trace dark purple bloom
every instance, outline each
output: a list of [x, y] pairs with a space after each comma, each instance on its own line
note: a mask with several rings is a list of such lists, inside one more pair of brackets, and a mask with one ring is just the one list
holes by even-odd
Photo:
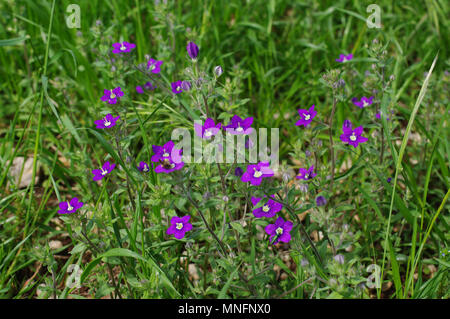
[[238, 167], [235, 168], [235, 176], [240, 177], [244, 174], [242, 173], [244, 173], [242, 168], [238, 166]]
[[316, 205], [318, 206], [322, 206], [326, 205], [327, 201], [326, 201], [325, 197], [320, 195], [320, 197], [319, 195], [316, 199]]
[[171, 218], [171, 226], [167, 229], [166, 233], [170, 235], [173, 234], [175, 238], [180, 239], [184, 237], [186, 232], [192, 230], [193, 227], [191, 223], [189, 223], [190, 215], [185, 215], [187, 216], [179, 217], [175, 216]]
[[140, 86], [136, 86], [136, 89], [137, 93], [142, 94], [144, 93], [143, 88]]
[[249, 117], [244, 119], [240, 118], [238, 115], [234, 115], [230, 123], [226, 126], [224, 128], [226, 131], [233, 135], [247, 134], [251, 134], [252, 130], [251, 126], [253, 122], [253, 117]]
[[350, 121], [346, 120], [343, 125], [343, 134], [339, 136], [342, 142], [346, 142], [350, 145], [354, 146], [355, 148], [361, 143], [367, 142], [368, 138], [361, 136], [363, 132], [363, 126], [360, 126], [352, 130], [352, 125]]
[[114, 88], [116, 89], [108, 90], [104, 89], [104, 94], [101, 98], [102, 101], [107, 102], [110, 104], [115, 104], [117, 103], [117, 99], [118, 97], [122, 97], [124, 94], [121, 90], [121, 88], [119, 87]]
[[315, 105], [313, 105], [307, 110], [303, 109], [299, 109], [298, 112], [300, 116], [300, 120], [299, 120], [294, 124], [297, 126], [304, 125], [302, 126], [306, 127], [312, 122], [313, 118], [317, 115], [317, 111], [314, 110]]
[[390, 176], [388, 179], [387, 177], [387, 182], [390, 183], [392, 179]]
[[351, 60], [352, 58], [353, 60], [353, 54], [343, 55], [345, 54], [340, 54], [338, 59], [335, 60], [338, 62], [346, 62]]
[[175, 81], [177, 82], [173, 82], [171, 83], [172, 91], [173, 93], [178, 94], [182, 92], [183, 92], [183, 90], [181, 86], [182, 85], [182, 81]]
[[160, 67], [164, 62], [161, 60], [156, 60], [152, 58], [150, 58], [147, 63], [147, 69], [153, 73], [158, 74], [156, 73], [160, 73]]
[[318, 174], [314, 173], [314, 165], [313, 165], [308, 169], [304, 168], [300, 168], [299, 171], [299, 175], [296, 176], [297, 179], [308, 180], [309, 180], [313, 178]]
[[117, 121], [120, 119], [120, 116], [114, 117], [110, 114], [107, 114], [104, 119], [94, 121], [95, 125], [96, 123], [96, 128], [101, 129], [109, 128], [115, 126]]
[[193, 42], [189, 42], [186, 48], [189, 55], [191, 59], [195, 60], [197, 58], [199, 51], [199, 49], [197, 45]]
[[360, 108], [364, 108], [372, 104], [373, 102], [374, 96], [372, 96], [369, 98], [363, 96], [359, 101], [358, 98], [352, 98], [352, 103]]
[[248, 165], [247, 168], [246, 172], [242, 175], [241, 180], [243, 182], [250, 182], [252, 185], [257, 186], [261, 184], [262, 180], [262, 178], [274, 176], [274, 172], [269, 168], [269, 163], [267, 162], [261, 162], [255, 165]]
[[194, 123], [194, 132], [195, 130], [196, 135], [204, 139], [211, 139], [211, 137], [215, 135], [220, 131], [221, 127], [221, 123], [217, 123], [217, 126], [212, 118], [207, 118], [205, 121], [204, 125], [198, 124], [199, 123]]
[[141, 161], [138, 166], [138, 169], [142, 172], [148, 172], [150, 168], [148, 164], [145, 162]]
[[79, 202], [77, 197], [74, 197], [73, 199], [68, 202], [60, 202], [59, 205], [60, 210], [57, 212], [60, 214], [67, 214], [74, 213], [84, 205], [84, 203], [80, 202]]
[[119, 42], [113, 44], [113, 48], [112, 53], [116, 54], [130, 52], [134, 47], [135, 49], [136, 45], [132, 43], [126, 42]]
[[[269, 198], [266, 204], [261, 207], [257, 208], [252, 211], [253, 215], [257, 218], [265, 217], [270, 218], [275, 216], [277, 212], [281, 211], [283, 207], [282, 203], [277, 202], [270, 198]], [[251, 200], [252, 204], [255, 206], [259, 203], [262, 198], [252, 197]], [[272, 198], [274, 198], [274, 195], [271, 195]]]
[[93, 178], [94, 181], [97, 181], [103, 179], [105, 175], [109, 174], [114, 168], [115, 168], [116, 164], [110, 163], [108, 160], [102, 167], [101, 169], [96, 169], [92, 170]]
[[275, 223], [267, 225], [265, 228], [266, 233], [270, 235], [270, 242], [274, 244], [278, 243], [280, 241], [288, 243], [291, 239], [290, 231], [291, 231], [293, 227], [293, 223], [290, 221], [284, 221], [282, 217], [278, 217]]

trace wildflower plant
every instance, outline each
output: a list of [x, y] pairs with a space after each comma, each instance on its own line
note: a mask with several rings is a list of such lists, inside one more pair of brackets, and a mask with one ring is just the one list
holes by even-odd
[[[38, 184], [46, 200], [54, 190], [56, 200], [37, 206], [31, 200], [23, 219], [35, 225], [34, 208], [48, 217], [51, 210], [59, 218], [54, 227], [63, 228], [70, 238], [69, 258], [84, 270], [79, 284], [95, 297], [128, 298], [285, 298], [348, 298], [357, 297], [416, 296], [424, 292], [422, 272], [417, 282], [413, 274], [426, 267], [416, 257], [426, 251], [434, 259], [448, 257], [432, 255], [431, 245], [425, 244], [429, 233], [419, 231], [432, 224], [446, 205], [434, 205], [440, 192], [429, 193], [416, 182], [416, 171], [430, 183], [435, 179], [443, 185], [447, 172], [439, 135], [425, 134], [420, 146], [433, 152], [429, 165], [402, 163], [405, 147], [412, 127], [401, 122], [406, 115], [416, 116], [408, 105], [401, 104], [398, 76], [412, 75], [415, 67], [400, 73], [402, 62], [393, 62], [393, 46], [376, 39], [364, 46], [364, 38], [352, 43], [346, 30], [338, 46], [314, 41], [307, 36], [282, 54], [271, 37], [285, 25], [284, 17], [270, 10], [268, 31], [260, 34], [259, 24], [230, 20], [230, 35], [236, 27], [249, 26], [249, 30], [232, 45], [244, 51], [238, 51], [225, 41], [215, 46], [210, 28], [186, 26], [188, 20], [176, 18], [173, 2], [156, 0], [151, 6], [145, 3], [124, 6], [138, 17], [142, 12], [141, 5], [151, 13], [152, 27], [127, 34], [130, 26], [105, 25], [94, 21], [90, 33], [76, 39], [83, 52], [74, 56], [81, 61], [92, 59], [94, 63], [77, 65], [80, 79], [92, 81], [85, 93], [78, 88], [76, 94], [83, 96], [84, 112], [72, 111], [65, 114], [44, 94], [50, 106], [49, 111], [59, 117], [49, 131], [64, 125], [61, 138], [71, 135], [81, 151], [61, 152], [59, 137], [51, 140], [51, 152], [41, 153], [45, 167], [36, 177], [49, 176], [48, 180]], [[437, 106], [427, 99], [430, 123], [439, 123], [439, 132], [445, 131], [446, 119], [441, 115], [446, 97], [436, 93]], [[382, 267], [381, 284], [395, 283], [391, 290], [367, 287], [367, 265], [379, 262]], [[59, 288], [57, 275], [46, 283], [46, 293], [67, 296], [78, 291], [73, 288]], [[57, 272], [57, 264], [47, 248], [33, 253], [44, 262], [52, 276]], [[261, 130], [278, 128], [281, 145], [276, 151], [276, 140], [263, 140]], [[307, 63], [297, 63], [293, 57], [299, 48], [308, 52]], [[404, 233], [416, 239], [409, 245], [414, 253], [405, 256]], [[444, 246], [443, 231], [432, 233], [433, 244]], [[2, 156], [14, 147], [13, 143], [0, 148], [0, 161], [8, 165]], [[271, 63], [291, 59], [291, 70]], [[440, 88], [449, 82], [448, 74], [433, 84]], [[70, 87], [67, 83], [61, 93], [70, 104]], [[421, 87], [427, 87], [431, 74], [421, 77]], [[272, 156], [277, 150], [281, 156], [280, 165]], [[262, 53], [254, 48], [264, 48], [260, 40], [269, 41]], [[1, 204], [9, 209], [9, 193]], [[414, 112], [418, 109], [426, 93], [422, 93]], [[6, 174], [0, 181], [15, 180]], [[81, 181], [71, 188], [72, 178]], [[440, 168], [432, 168], [435, 159]]]

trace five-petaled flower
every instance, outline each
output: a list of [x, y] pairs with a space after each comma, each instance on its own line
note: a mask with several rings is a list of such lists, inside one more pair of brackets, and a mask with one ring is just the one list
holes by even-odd
[[308, 110], [304, 109], [299, 109], [298, 112], [300, 116], [300, 120], [299, 120], [294, 124], [297, 126], [304, 125], [302, 126], [306, 127], [312, 122], [313, 118], [317, 115], [317, 111], [314, 110], [315, 105], [312, 105]]
[[123, 42], [113, 43], [113, 48], [112, 53], [117, 54], [121, 53], [125, 53], [129, 52], [136, 47], [136, 45], [132, 43], [126, 42], [125, 41]]
[[238, 115], [234, 115], [231, 119], [230, 123], [226, 126], [224, 128], [226, 131], [233, 135], [247, 134], [251, 134], [252, 130], [251, 126], [253, 122], [253, 117], [249, 117], [244, 119], [240, 118]]
[[345, 62], [349, 61], [353, 59], [353, 54], [343, 55], [345, 54], [340, 54], [338, 59], [336, 59], [336, 62]]
[[117, 103], [117, 99], [118, 97], [122, 97], [124, 94], [121, 90], [121, 88], [119, 87], [114, 88], [116, 89], [108, 90], [104, 89], [104, 94], [101, 98], [102, 101], [107, 102], [110, 104], [115, 104]]
[[199, 51], [199, 49], [197, 45], [193, 42], [189, 42], [186, 47], [188, 54], [192, 60], [195, 60], [197, 58]]
[[59, 205], [60, 210], [57, 212], [60, 214], [67, 214], [74, 213], [84, 205], [84, 203], [80, 202], [79, 202], [77, 197], [74, 197], [74, 198], [67, 202], [60, 202]]
[[169, 173], [180, 169], [184, 166], [184, 162], [182, 162], [182, 150], [173, 149], [174, 145], [174, 141], [169, 141], [162, 146], [152, 145], [154, 155], [152, 156], [151, 161], [161, 163], [155, 169], [155, 173]]
[[165, 62], [161, 60], [156, 60], [152, 58], [150, 58], [147, 63], [147, 69], [153, 73], [158, 74], [156, 73], [160, 73], [161, 69], [160, 68], [160, 66]]
[[98, 181], [102, 179], [108, 174], [115, 168], [116, 164], [108, 162], [105, 162], [101, 169], [96, 169], [92, 170], [93, 178], [94, 181]]
[[170, 235], [173, 234], [175, 238], [180, 239], [184, 238], [186, 232], [192, 230], [193, 227], [191, 223], [189, 223], [190, 216], [188, 215], [181, 217], [175, 216], [171, 218], [171, 226], [167, 229], [166, 233]]
[[[255, 209], [252, 211], [253, 215], [257, 218], [265, 217], [270, 218], [275, 216], [277, 212], [281, 211], [283, 207], [282, 203], [277, 202], [270, 198], [269, 198], [267, 202], [267, 203], [260, 207]], [[252, 204], [255, 206], [260, 202], [262, 198], [252, 197], [251, 200]], [[274, 195], [271, 195], [272, 198], [274, 198]]]
[[247, 166], [247, 170], [246, 171], [241, 177], [241, 181], [244, 182], [250, 182], [252, 185], [257, 186], [261, 184], [263, 178], [268, 177], [274, 176], [274, 172], [269, 168], [269, 163], [267, 162], [261, 162], [253, 166], [252, 164], [251, 164]]
[[363, 132], [363, 126], [356, 127], [353, 131], [352, 127], [352, 123], [348, 120], [345, 120], [342, 128], [343, 130], [343, 134], [339, 136], [342, 142], [346, 142], [350, 145], [354, 146], [355, 148], [359, 145], [357, 144], [363, 143], [368, 141], [368, 138], [361, 136]]
[[150, 169], [149, 165], [145, 162], [141, 161], [138, 166], [138, 170], [140, 170], [142, 172], [148, 172]]
[[314, 173], [314, 165], [312, 165], [309, 169], [304, 168], [300, 168], [299, 170], [299, 174], [295, 177], [298, 179], [307, 180], [309, 180], [313, 178], [318, 174]]
[[109, 128], [115, 126], [117, 121], [120, 119], [120, 116], [114, 117], [110, 114], [107, 114], [103, 119], [94, 121], [95, 125], [96, 123], [96, 128], [101, 129]]
[[173, 82], [171, 83], [172, 91], [173, 93], [178, 94], [183, 92], [182, 85], [183, 82], [181, 81], [175, 81], [177, 82]]
[[274, 224], [270, 224], [265, 227], [265, 229], [266, 233], [270, 235], [270, 242], [274, 244], [278, 243], [280, 241], [288, 243], [291, 239], [290, 231], [291, 231], [293, 227], [293, 223], [290, 221], [284, 221], [282, 217], [278, 217]]
[[352, 103], [360, 108], [364, 108], [372, 104], [373, 102], [374, 96], [372, 96], [369, 98], [363, 96], [359, 101], [358, 98], [352, 98]]
[[215, 124], [214, 120], [210, 118], [207, 118], [204, 124], [202, 125], [198, 123], [194, 123], [194, 128], [196, 135], [202, 138], [203, 139], [211, 139], [211, 137], [216, 135], [220, 130], [221, 128], [221, 123], [219, 123]]

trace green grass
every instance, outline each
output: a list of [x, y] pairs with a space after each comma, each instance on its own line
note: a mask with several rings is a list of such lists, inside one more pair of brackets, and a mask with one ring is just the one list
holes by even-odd
[[[0, 3], [0, 241], [0, 298], [96, 298], [105, 297], [142, 298], [328, 298], [448, 298], [449, 168], [449, 80], [449, 5], [445, 0], [380, 2], [382, 29], [369, 29], [365, 23], [367, 3], [359, 1], [169, 1], [169, 6], [155, 5], [153, 1], [80, 1], [81, 29], [68, 29], [66, 22], [68, 1], [20, 0]], [[153, 173], [144, 178], [126, 159], [150, 162], [152, 146], [167, 142], [174, 127], [192, 128], [192, 121], [201, 117], [202, 100], [191, 100], [187, 94], [173, 99], [160, 88], [145, 97], [136, 94], [134, 87], [147, 81], [139, 72], [114, 70], [101, 56], [113, 43], [122, 40], [136, 43], [136, 63], [144, 62], [146, 54], [164, 61], [161, 84], [177, 80], [189, 64], [185, 48], [189, 39], [200, 45], [199, 70], [210, 74], [217, 64], [225, 69], [209, 102], [214, 117], [226, 123], [233, 114], [255, 117], [254, 127], [280, 128], [280, 164], [296, 170], [314, 162], [304, 154], [308, 148], [318, 160], [318, 185], [310, 184], [310, 196], [280, 181], [263, 191], [278, 192], [293, 211], [284, 208], [280, 215], [294, 222], [293, 239], [287, 247], [272, 248], [257, 236], [268, 221], [252, 218], [250, 198], [257, 193], [230, 174], [225, 180], [228, 202], [224, 203], [220, 177], [216, 165], [187, 165], [182, 174], [172, 179]], [[349, 101], [353, 96], [372, 95], [363, 86], [366, 70], [373, 73], [372, 64], [386, 73], [380, 74], [387, 85], [378, 105], [384, 115], [394, 110], [390, 120], [375, 121], [374, 107], [360, 111]], [[335, 68], [343, 69], [347, 93], [338, 97], [332, 128], [336, 166], [333, 193], [329, 193], [327, 177], [330, 173], [328, 123], [334, 96], [323, 82], [322, 75]], [[128, 130], [119, 151], [108, 134], [95, 129], [92, 122], [108, 112], [119, 113]], [[167, 235], [168, 215], [194, 215], [194, 229], [188, 239], [180, 242]], [[365, 127], [364, 134], [371, 140], [355, 149], [346, 147], [339, 140], [344, 119]], [[315, 103], [321, 123], [308, 130], [295, 126], [298, 108], [306, 108]], [[102, 184], [92, 183], [91, 171], [108, 159], [123, 167]], [[61, 217], [57, 212], [59, 202], [78, 195], [85, 204], [82, 215]], [[356, 287], [370, 275], [366, 270], [370, 264], [380, 265], [384, 288], [362, 290]], [[120, 85], [126, 94], [123, 105], [111, 107], [100, 101], [104, 90]], [[21, 188], [13, 173], [13, 159], [32, 158], [31, 168], [15, 167], [32, 182]], [[78, 264], [83, 271], [81, 289], [66, 287], [69, 264]], [[202, 212], [213, 231], [237, 257], [228, 256], [209, 233], [198, 212]], [[384, 61], [369, 53], [376, 37], [387, 52]], [[354, 53], [355, 59], [343, 67], [334, 61], [342, 53]], [[344, 266], [335, 262], [329, 242], [340, 244], [336, 252], [345, 256]], [[330, 199], [325, 209], [317, 209], [313, 198], [320, 193]], [[196, 265], [199, 277], [197, 281], [188, 272], [188, 264]], [[296, 214], [308, 213], [301, 226], [296, 223]], [[325, 225], [313, 219], [321, 213], [328, 216]], [[48, 248], [51, 241], [62, 242], [61, 248]], [[316, 240], [313, 234], [321, 231], [326, 237]], [[347, 223], [351, 236], [341, 230]], [[380, 156], [382, 133], [384, 148]]]

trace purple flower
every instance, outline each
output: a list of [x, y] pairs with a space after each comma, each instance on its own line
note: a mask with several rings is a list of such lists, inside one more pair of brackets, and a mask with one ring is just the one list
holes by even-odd
[[142, 172], [148, 172], [150, 168], [148, 164], [145, 162], [141, 161], [138, 166], [138, 169]]
[[[154, 145], [152, 145], [152, 149], [154, 154], [151, 159], [152, 162], [158, 162], [167, 158], [171, 158], [173, 154], [172, 153], [173, 147], [174, 147], [174, 143], [173, 141], [169, 141], [162, 146]], [[177, 150], [179, 151], [180, 154], [181, 150]], [[177, 153], [175, 152], [173, 152], [173, 153]]]
[[387, 182], [390, 183], [392, 179], [390, 176], [388, 179], [387, 177]]
[[107, 102], [110, 104], [115, 104], [117, 103], [117, 99], [118, 97], [122, 97], [124, 94], [121, 90], [121, 88], [119, 87], [114, 88], [116, 89], [108, 90], [104, 89], [104, 94], [101, 98], [102, 101]]
[[[253, 215], [257, 218], [265, 217], [270, 218], [275, 216], [277, 212], [281, 211], [283, 207], [283, 205], [282, 204], [277, 202], [270, 198], [269, 199], [266, 204], [261, 207], [257, 208], [252, 211]], [[252, 197], [251, 200], [253, 205], [255, 206], [259, 203], [262, 198]], [[274, 195], [271, 195], [272, 198], [274, 198]]]
[[253, 122], [253, 117], [249, 117], [244, 119], [240, 118], [238, 115], [234, 115], [230, 123], [226, 126], [224, 128], [226, 131], [233, 135], [247, 134], [251, 134], [252, 130], [251, 126]]
[[105, 175], [109, 174], [114, 168], [115, 168], [116, 164], [110, 163], [108, 160], [102, 167], [101, 169], [96, 169], [92, 170], [93, 178], [94, 181], [97, 181], [103, 179]]
[[326, 205], [327, 201], [326, 201], [325, 197], [321, 196], [318, 196], [316, 199], [316, 205], [318, 206], [322, 206]]
[[364, 108], [372, 104], [373, 102], [374, 96], [372, 96], [369, 98], [363, 96], [359, 101], [358, 98], [352, 98], [352, 103], [360, 108]]
[[156, 73], [160, 73], [160, 66], [165, 62], [161, 60], [156, 60], [152, 58], [150, 58], [147, 63], [147, 69], [153, 73], [158, 74]]
[[299, 175], [296, 176], [297, 179], [308, 180], [309, 180], [313, 178], [318, 174], [314, 173], [314, 165], [313, 165], [308, 169], [304, 168], [300, 168], [299, 171]]
[[338, 263], [340, 264], [344, 264], [344, 256], [342, 254], [338, 254], [334, 256], [334, 260]]
[[137, 93], [142, 94], [144, 93], [144, 89], [147, 90], [154, 90], [157, 86], [152, 84], [151, 82], [146, 82], [143, 87], [141, 86], [136, 86], [136, 89]]
[[184, 162], [182, 162], [182, 150], [173, 149], [174, 145], [174, 141], [170, 141], [162, 146], [152, 145], [154, 155], [152, 156], [151, 161], [161, 163], [155, 169], [155, 173], [169, 173], [180, 169], [184, 166]]
[[112, 53], [116, 54], [130, 52], [134, 47], [135, 49], [136, 45], [132, 43], [126, 42], [119, 42], [113, 44], [113, 48]]
[[340, 54], [338, 59], [335, 60], [338, 62], [345, 62], [349, 61], [353, 59], [353, 54], [343, 55], [345, 54]]
[[350, 145], [354, 146], [355, 148], [361, 143], [367, 142], [368, 138], [361, 136], [363, 132], [363, 126], [360, 126], [352, 130], [352, 124], [349, 120], [345, 120], [343, 126], [343, 134], [339, 136], [342, 142], [346, 142]]
[[197, 58], [199, 51], [199, 49], [197, 45], [193, 42], [189, 42], [186, 47], [188, 54], [192, 60], [195, 60]]
[[377, 119], [381, 119], [381, 113], [379, 112], [377, 113], [375, 114], [377, 115], [375, 115]]
[[293, 227], [293, 223], [290, 221], [284, 221], [282, 217], [278, 217], [275, 223], [267, 225], [265, 228], [266, 233], [270, 235], [270, 242], [274, 244], [278, 243], [280, 241], [288, 243], [291, 239], [290, 231], [291, 231]]
[[59, 205], [60, 210], [57, 212], [60, 214], [67, 214], [74, 213], [84, 205], [84, 203], [80, 202], [79, 202], [77, 197], [74, 197], [73, 199], [68, 202], [60, 202]]
[[188, 91], [190, 90], [192, 86], [190, 82], [188, 81], [182, 81], [181, 84], [181, 89], [184, 91]]
[[177, 82], [173, 82], [171, 83], [172, 91], [173, 93], [178, 94], [182, 92], [183, 92], [182, 86], [180, 85], [182, 85], [182, 81], [175, 81]]
[[267, 162], [261, 162], [255, 165], [248, 165], [247, 168], [246, 172], [242, 175], [241, 180], [243, 182], [250, 182], [252, 185], [257, 186], [261, 184], [262, 178], [274, 176], [274, 172], [269, 168], [269, 163]]
[[235, 176], [240, 177], [244, 174], [243, 170], [242, 168], [238, 166], [238, 167], [235, 168]]
[[117, 121], [120, 119], [120, 116], [114, 117], [110, 114], [107, 114], [104, 119], [94, 121], [95, 125], [96, 123], [96, 128], [101, 129], [109, 128], [115, 126]]
[[187, 216], [179, 217], [175, 216], [171, 218], [171, 226], [167, 229], [166, 233], [170, 235], [173, 234], [175, 238], [180, 239], [184, 238], [186, 232], [192, 230], [192, 227], [193, 228], [191, 223], [189, 223], [190, 215], [185, 215]]
[[207, 118], [203, 126], [201, 124], [195, 123], [194, 124], [194, 128], [196, 135], [202, 138], [203, 139], [211, 139], [211, 137], [215, 135], [220, 131], [221, 127], [221, 123], [215, 124], [214, 120], [210, 118]]
[[312, 122], [313, 118], [317, 115], [317, 111], [314, 110], [315, 105], [313, 105], [307, 110], [303, 109], [299, 109], [298, 112], [300, 116], [300, 120], [299, 120], [294, 124], [297, 126], [304, 125], [302, 126], [306, 127]]

